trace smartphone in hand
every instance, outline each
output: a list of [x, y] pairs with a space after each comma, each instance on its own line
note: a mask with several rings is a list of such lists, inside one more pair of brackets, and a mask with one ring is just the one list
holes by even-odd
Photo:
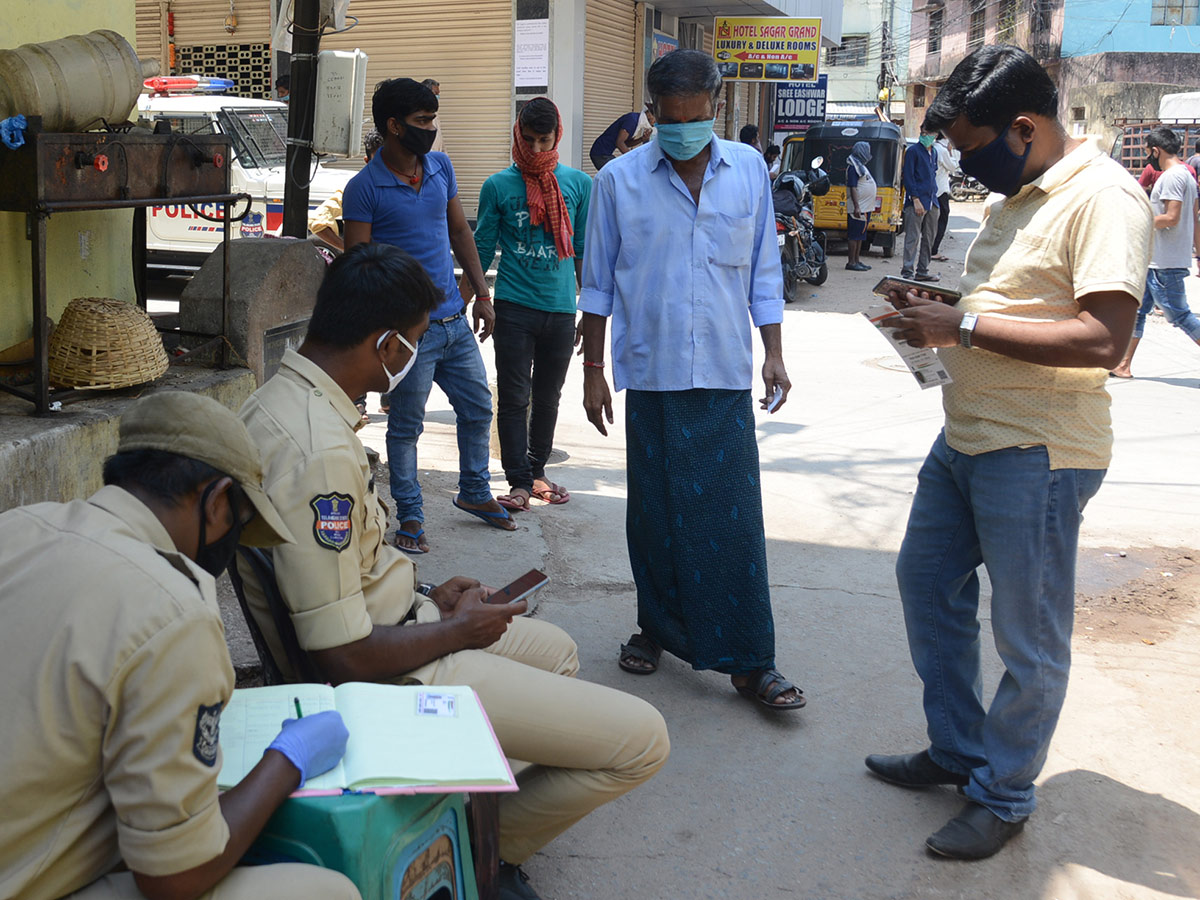
[[873, 293], [888, 298], [889, 293], [893, 291], [903, 296], [910, 290], [920, 293], [927, 293], [934, 299], [940, 298], [942, 302], [948, 305], [954, 305], [958, 303], [962, 296], [959, 291], [943, 288], [933, 283], [925, 282], [894, 276], [885, 276], [874, 286]]
[[548, 575], [538, 570], [532, 569], [511, 583], [493, 593], [486, 598], [485, 602], [492, 604], [506, 604], [529, 598], [549, 582]]

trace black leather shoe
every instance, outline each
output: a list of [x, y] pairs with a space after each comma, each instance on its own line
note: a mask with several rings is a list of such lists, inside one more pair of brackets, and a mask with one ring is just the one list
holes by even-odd
[[1011, 823], [1001, 819], [984, 806], [969, 802], [960, 813], [927, 839], [926, 846], [933, 853], [953, 859], [974, 860], [987, 858], [998, 852], [1008, 840], [1024, 829], [1026, 818]]
[[497, 882], [499, 900], [541, 900], [529, 885], [529, 877], [519, 866], [501, 862]]
[[912, 754], [888, 756], [880, 755], [871, 755], [866, 758], [865, 765], [869, 770], [882, 779], [892, 784], [907, 787], [925, 787], [939, 785], [965, 786], [969, 781], [969, 776], [952, 772], [940, 766], [931, 759], [927, 751]]

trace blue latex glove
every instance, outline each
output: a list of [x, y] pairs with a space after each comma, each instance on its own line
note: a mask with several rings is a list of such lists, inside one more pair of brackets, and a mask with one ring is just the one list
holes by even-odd
[[287, 719], [282, 722], [282, 730], [268, 748], [280, 752], [299, 770], [301, 787], [310, 778], [321, 774], [334, 767], [342, 757], [345, 751], [349, 735], [341, 716], [337, 711], [327, 711], [297, 719]]
[[17, 115], [0, 121], [0, 140], [7, 148], [15, 150], [21, 147], [25, 142], [24, 130], [28, 127], [24, 115]]

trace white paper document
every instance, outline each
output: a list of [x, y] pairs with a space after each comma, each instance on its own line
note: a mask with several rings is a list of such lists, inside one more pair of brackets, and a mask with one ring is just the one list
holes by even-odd
[[942, 386], [952, 383], [952, 379], [934, 350], [927, 348], [919, 348], [913, 347], [903, 340], [896, 340], [894, 328], [883, 327], [886, 320], [899, 317], [899, 311], [886, 302], [863, 310], [862, 315], [886, 338], [913, 375], [922, 389]]

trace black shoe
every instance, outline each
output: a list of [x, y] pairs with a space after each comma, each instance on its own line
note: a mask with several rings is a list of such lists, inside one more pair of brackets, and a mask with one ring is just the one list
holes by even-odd
[[927, 848], [934, 853], [948, 858], [964, 860], [975, 860], [987, 858], [998, 852], [1008, 840], [1024, 829], [1026, 817], [1011, 823], [1001, 819], [984, 806], [971, 802], [966, 805], [962, 811], [926, 841]]
[[940, 281], [940, 275], [935, 273], [927, 273], [923, 274], [918, 274], [914, 276], [914, 280], [922, 282], [929, 282], [931, 283]]
[[848, 264], [844, 267], [848, 270], [861, 272], [870, 270], [871, 266], [860, 262], [853, 264]]
[[955, 773], [940, 766], [929, 757], [928, 750], [920, 753], [890, 756], [878, 755], [871, 755], [866, 758], [865, 764], [868, 769], [882, 779], [892, 784], [907, 787], [925, 787], [939, 785], [965, 786], [969, 780], [969, 775]]
[[499, 874], [497, 881], [498, 891], [498, 900], [542, 900], [529, 885], [529, 876], [518, 866], [500, 861]]

